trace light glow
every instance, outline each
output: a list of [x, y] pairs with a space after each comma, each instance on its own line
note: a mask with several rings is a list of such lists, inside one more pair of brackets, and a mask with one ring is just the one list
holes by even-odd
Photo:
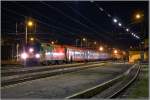
[[136, 19], [140, 19], [141, 17], [141, 15], [140, 14], [136, 14]]
[[122, 25], [119, 21], [118, 25], [121, 27]]
[[113, 19], [113, 22], [116, 23], [119, 21], [117, 19]]
[[119, 52], [116, 50], [114, 50], [114, 54], [117, 54]]
[[32, 26], [33, 24], [32, 20], [31, 22], [30, 20], [28, 23], [28, 26]]
[[36, 58], [40, 58], [40, 54], [36, 54], [35, 56]]
[[21, 54], [21, 59], [27, 60], [26, 59], [28, 58], [28, 54], [24, 52], [24, 53]]
[[30, 38], [31, 41], [35, 41], [34, 40], [33, 36], [32, 38]]
[[102, 51], [105, 49], [103, 47], [99, 47], [99, 50]]
[[51, 44], [54, 44], [54, 41], [52, 41]]
[[51, 53], [50, 52], [46, 52], [45, 55], [50, 55]]
[[83, 42], [84, 41], [87, 39], [83, 38]]
[[134, 35], [134, 33], [131, 34]]
[[29, 52], [31, 53], [35, 50], [33, 48], [29, 48]]
[[52, 55], [51, 54], [54, 56], [61, 56], [65, 54], [63, 53], [51, 52], [47, 52], [44, 54], [48, 55]]
[[129, 30], [127, 27], [126, 31], [128, 32]]
[[104, 9], [100, 7], [99, 9], [102, 11], [104, 11]]

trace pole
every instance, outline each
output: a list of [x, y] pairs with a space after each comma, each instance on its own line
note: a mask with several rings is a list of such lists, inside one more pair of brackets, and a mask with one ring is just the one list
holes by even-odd
[[81, 49], [82, 47], [82, 39], [81, 41]]
[[19, 60], [18, 57], [18, 53], [19, 55], [18, 50], [19, 46], [18, 42], [16, 46], [17, 54], [17, 61]]
[[36, 22], [35, 25], [35, 32], [33, 33], [36, 33]]
[[141, 39], [142, 43], [141, 41], [141, 60], [143, 63], [144, 59], [144, 28], [143, 30], [144, 26], [143, 28], [144, 21], [142, 22], [141, 23], [141, 36], [143, 36]]
[[12, 45], [12, 62], [13, 60], [13, 43]]
[[26, 31], [25, 38], [25, 42], [27, 45], [27, 24], [26, 26]]
[[76, 47], [78, 47], [78, 39], [76, 39]]
[[88, 48], [88, 41], [86, 39], [86, 48]]
[[17, 29], [17, 21], [16, 23], [16, 36], [18, 32]]

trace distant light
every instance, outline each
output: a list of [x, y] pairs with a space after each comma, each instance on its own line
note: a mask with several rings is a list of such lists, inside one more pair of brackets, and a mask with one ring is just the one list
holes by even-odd
[[126, 29], [127, 33], [129, 30], [127, 27]]
[[28, 58], [27, 52], [26, 54], [25, 52], [21, 54], [21, 58], [25, 60], [26, 59]]
[[52, 41], [51, 44], [54, 44], [54, 41]]
[[116, 50], [114, 50], [114, 54], [117, 54], [119, 52]]
[[32, 41], [34, 41], [34, 38], [32, 37], [29, 39]]
[[84, 41], [87, 39], [83, 38], [83, 42]]
[[111, 15], [109, 14], [106, 15], [109, 17], [111, 17]]
[[131, 34], [134, 35], [134, 33]]
[[139, 36], [136, 36], [137, 39], [139, 39]]
[[29, 52], [31, 53], [35, 50], [33, 48], [29, 48]]
[[136, 14], [136, 19], [140, 19], [141, 17], [141, 15], [140, 14]]
[[113, 21], [115, 23], [119, 22], [118, 21], [118, 20], [114, 18]]
[[127, 52], [123, 51], [123, 55], [126, 55], [126, 53]]
[[96, 40], [94, 43], [95, 44], [97, 44]]
[[132, 34], [135, 38], [139, 39], [140, 37], [133, 33]]
[[135, 37], [138, 38], [138, 36]]
[[119, 21], [118, 25], [121, 27], [122, 25]]
[[141, 42], [141, 44], [144, 44], [144, 42]]
[[99, 50], [102, 51], [105, 49], [101, 46], [100, 48], [99, 46]]
[[50, 55], [51, 53], [50, 52], [46, 52], [45, 55]]
[[32, 20], [31, 22], [30, 20], [28, 23], [28, 26], [32, 26], [33, 24]]
[[40, 54], [36, 54], [35, 56], [36, 58], [40, 58]]
[[102, 11], [104, 11], [103, 8], [100, 7], [99, 9]]

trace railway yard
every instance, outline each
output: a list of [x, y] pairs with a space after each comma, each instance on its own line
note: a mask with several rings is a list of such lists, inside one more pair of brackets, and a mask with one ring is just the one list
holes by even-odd
[[2, 36], [1, 41], [1, 100], [8, 100], [22, 99], [29, 100], [36, 99], [34, 100], [43, 99], [65, 99], [99, 99], [139, 99], [150, 100], [149, 83], [149, 22], [148, 10], [149, 0], [137, 1], [108, 1], [108, 2], [95, 0], [83, 1], [76, 0], [74, 1], [42, 1], [13, 1], [1, 0], [2, 12], [1, 24], [2, 22], [1, 32]]
[[130, 64], [122, 62], [116, 62], [105, 61], [101, 62], [97, 62], [79, 63], [68, 64], [58, 65], [45, 66], [23, 67], [18, 68], [14, 67], [8, 68], [3, 68], [2, 71], [1, 75], [2, 75], [1, 79], [2, 85], [1, 90], [1, 94], [2, 98], [38, 98], [47, 99], [62, 98], [66, 99], [79, 98], [90, 98], [94, 99], [101, 98], [126, 98], [128, 97], [123, 96], [129, 92], [128, 88], [129, 86], [129, 90], [132, 86], [131, 82], [132, 83], [134, 84], [137, 80], [137, 78], [141, 69], [141, 68], [140, 64]]

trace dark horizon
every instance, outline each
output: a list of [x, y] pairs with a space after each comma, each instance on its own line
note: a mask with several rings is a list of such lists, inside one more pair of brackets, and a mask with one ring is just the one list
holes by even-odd
[[[112, 18], [117, 18], [121, 22], [124, 27], [130, 23], [132, 23], [131, 16], [132, 16], [134, 11], [139, 10], [143, 11], [144, 13], [143, 29], [141, 30], [141, 23], [134, 24], [131, 29], [131, 31], [138, 35], [139, 37], [144, 38], [148, 38], [148, 1], [105, 1], [97, 1], [93, 2], [87, 1], [72, 1], [68, 2], [60, 1], [45, 1], [43, 2], [37, 1], [31, 2], [33, 1], [2, 1], [2, 28], [1, 26], [2, 32], [2, 39], [4, 35], [5, 36], [10, 36], [10, 32], [11, 33], [16, 33], [16, 23], [18, 23], [18, 34], [24, 32], [24, 28], [25, 16], [30, 17], [36, 20], [36, 33], [38, 34], [47, 33], [47, 35], [43, 35], [44, 38], [49, 39], [62, 40], [62, 43], [69, 43], [74, 44], [76, 39], [85, 37], [90, 40], [95, 41], [101, 42], [106, 44], [111, 45], [122, 48], [129, 48], [131, 44], [132, 45], [138, 45], [140, 41], [139, 40], [134, 38], [132, 35], [127, 33], [124, 29], [119, 27], [113, 23]], [[145, 34], [141, 34], [141, 31], [144, 33]]]

